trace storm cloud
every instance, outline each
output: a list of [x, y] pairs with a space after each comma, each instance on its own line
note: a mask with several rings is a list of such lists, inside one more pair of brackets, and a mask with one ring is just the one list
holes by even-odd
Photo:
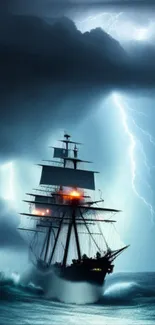
[[83, 33], [77, 30], [73, 22], [66, 18], [59, 19], [58, 21], [53, 21], [50, 25], [40, 18], [25, 16], [8, 16], [3, 19], [0, 37], [1, 81], [3, 81], [3, 86], [10, 85], [10, 90], [22, 82], [25, 83], [37, 79], [38, 83], [47, 80], [62, 83], [67, 82], [75, 85], [80, 85], [83, 83], [105, 87], [111, 86], [130, 87], [134, 86], [141, 87], [147, 87], [151, 82], [154, 87], [155, 81], [154, 73], [155, 69], [155, 64], [153, 59], [155, 48], [146, 45], [144, 53], [139, 45], [134, 45], [134, 55], [126, 53], [119, 43], [109, 35], [99, 28]]
[[1, 153], [11, 155], [32, 152], [35, 147], [35, 154], [40, 144], [38, 140], [41, 134], [46, 134], [51, 129], [55, 127], [55, 121], [59, 121], [59, 127], [66, 127], [66, 121], [81, 119], [83, 115], [87, 113], [93, 100], [102, 94], [103, 95], [114, 89], [124, 89], [137, 90], [154, 88], [155, 84], [155, 71], [154, 52], [155, 50], [153, 46], [143, 48], [133, 43], [129, 53], [126, 52], [116, 40], [99, 28], [90, 31], [82, 34], [76, 27], [72, 21], [66, 18], [51, 20], [49, 24], [40, 18], [31, 16], [21, 16], [5, 14], [1, 17], [0, 46], [0, 103], [1, 107], [0, 116], [1, 137], [0, 139]]
[[154, 6], [155, 4], [154, 0], [101, 0], [50, 0], [52, 1], [46, 0], [34, 0], [33, 2], [29, 0], [25, 2], [24, 1], [16, 0], [6, 0], [4, 4], [1, 4], [1, 8], [2, 7], [10, 11], [33, 11], [34, 9], [39, 11], [53, 8], [59, 8], [59, 10], [81, 7], [95, 7], [100, 6], [98, 7], [103, 8], [120, 7], [124, 9], [127, 8], [147, 8], [150, 6]]

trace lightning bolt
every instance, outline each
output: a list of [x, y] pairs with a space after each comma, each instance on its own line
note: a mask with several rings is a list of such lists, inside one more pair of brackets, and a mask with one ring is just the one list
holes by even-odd
[[[117, 34], [117, 24], [119, 20], [119, 19], [123, 14], [123, 12], [115, 13], [103, 12], [94, 16], [90, 16], [86, 18], [83, 20], [76, 20], [76, 24], [77, 24], [79, 29], [83, 31], [84, 27], [85, 24], [86, 26], [86, 28], [85, 28], [87, 31], [93, 28], [100, 27], [104, 29], [109, 34], [113, 32], [116, 34]], [[88, 24], [90, 24], [90, 28], [88, 28]], [[118, 34], [117, 36], [119, 36]]]
[[106, 32], [117, 39], [120, 39], [125, 41], [128, 40], [146, 41], [148, 39], [152, 38], [152, 35], [154, 38], [154, 32], [155, 22], [150, 20], [148, 23], [148, 25], [144, 27], [140, 27], [139, 25], [134, 25], [129, 19], [127, 20], [126, 16], [123, 20], [122, 18], [125, 14], [125, 12], [118, 12], [120, 13], [112, 12], [114, 13], [108, 12], [102, 12], [92, 16], [87, 16], [85, 19], [81, 20], [75, 19], [75, 23], [78, 29], [83, 33], [92, 29], [99, 27], [103, 29]]
[[[147, 139], [148, 137], [149, 142], [154, 146], [155, 146], [155, 140], [153, 136], [148, 132], [142, 128], [136, 123], [135, 119], [130, 116], [130, 120], [131, 119], [133, 124], [137, 130], [141, 132]], [[139, 141], [138, 142], [140, 149], [141, 152], [143, 156], [143, 162], [148, 172], [149, 176], [150, 176], [151, 167], [154, 168], [154, 166], [151, 166], [150, 168], [148, 161], [144, 148], [143, 144]], [[124, 100], [124, 104], [127, 111], [128, 109], [128, 112], [132, 112], [132, 116], [133, 114], [133, 113], [137, 115], [143, 116], [147, 118], [148, 117], [144, 112], [138, 111], [128, 106], [130, 105], [125, 101]]]
[[[154, 223], [154, 219], [155, 213], [153, 206], [141, 195], [137, 189], [136, 184], [137, 167], [136, 162], [135, 153], [137, 145], [138, 142], [136, 137], [132, 132], [130, 129], [128, 121], [128, 116], [126, 112], [126, 106], [123, 102], [122, 97], [115, 93], [112, 96], [115, 104], [119, 111], [124, 130], [129, 139], [129, 156], [130, 162], [131, 182], [133, 191], [138, 198], [142, 201], [145, 206], [149, 209], [151, 217], [152, 222]], [[146, 136], [147, 136], [151, 144], [155, 145], [155, 141], [151, 135], [146, 131], [139, 127], [133, 118], [132, 119], [132, 120], [135, 126]], [[141, 151], [143, 155], [144, 159], [144, 163], [148, 170], [150, 170], [150, 168], [148, 164], [145, 152], [143, 147], [141, 143]], [[148, 185], [149, 187], [150, 189], [150, 185]]]

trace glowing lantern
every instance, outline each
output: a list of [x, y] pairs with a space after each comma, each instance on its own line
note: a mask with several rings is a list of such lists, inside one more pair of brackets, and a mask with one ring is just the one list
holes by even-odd
[[80, 198], [81, 197], [81, 193], [76, 190], [74, 190], [70, 192], [69, 195], [70, 197], [75, 198]]
[[32, 212], [32, 214], [34, 214], [38, 215], [39, 213], [39, 211], [34, 209]]

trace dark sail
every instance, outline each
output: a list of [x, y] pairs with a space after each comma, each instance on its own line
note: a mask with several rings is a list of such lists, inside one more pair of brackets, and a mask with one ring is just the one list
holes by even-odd
[[95, 190], [94, 172], [82, 170], [77, 170], [70, 168], [65, 168], [53, 166], [49, 166], [43, 165], [42, 168], [42, 172], [41, 177], [40, 184], [47, 185], [60, 185], [68, 187], [76, 187], [88, 189], [93, 190]]
[[54, 152], [53, 157], [56, 158], [67, 158], [68, 156], [68, 150], [67, 149], [54, 147]]

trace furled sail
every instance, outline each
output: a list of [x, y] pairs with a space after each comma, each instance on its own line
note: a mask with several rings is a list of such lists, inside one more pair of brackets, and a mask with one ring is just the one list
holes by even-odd
[[53, 166], [49, 166], [43, 165], [42, 168], [42, 172], [40, 182], [40, 184], [49, 185], [60, 185], [68, 187], [76, 187], [88, 189], [93, 190], [95, 190], [94, 172], [90, 171], [81, 170], [77, 170], [69, 168], [65, 168]]

